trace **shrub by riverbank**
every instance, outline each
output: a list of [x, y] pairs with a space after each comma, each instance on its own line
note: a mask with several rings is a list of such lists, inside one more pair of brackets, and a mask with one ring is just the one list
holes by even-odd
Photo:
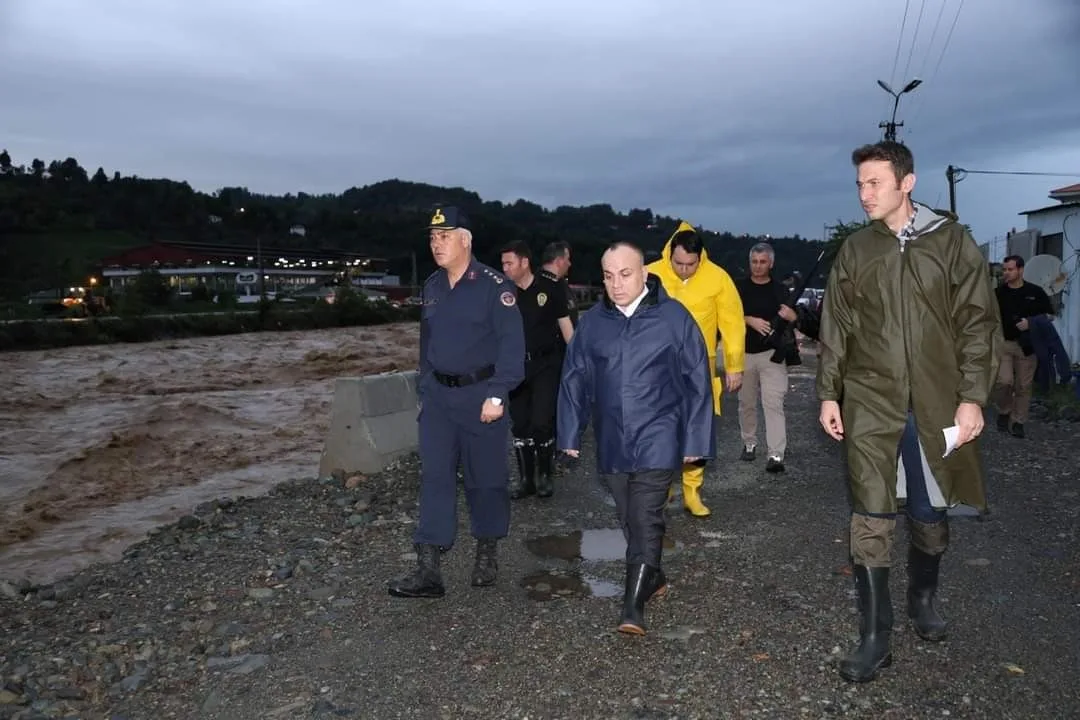
[[178, 313], [164, 312], [79, 319], [30, 320], [10, 322], [0, 325], [0, 351], [36, 350], [86, 345], [145, 342], [168, 339], [235, 334], [264, 331], [308, 330], [325, 328], [384, 324], [418, 319], [419, 308], [407, 307], [397, 308], [385, 303], [369, 301], [360, 296], [341, 293], [333, 305], [322, 302], [310, 306], [298, 307], [269, 302], [252, 310], [231, 310], [203, 313]]

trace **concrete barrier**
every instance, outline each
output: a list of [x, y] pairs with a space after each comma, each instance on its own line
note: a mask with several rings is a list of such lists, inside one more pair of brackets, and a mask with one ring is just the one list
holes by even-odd
[[418, 445], [417, 371], [388, 373], [354, 378], [339, 378], [335, 384], [330, 427], [320, 462], [319, 475], [325, 477], [337, 472], [366, 474], [378, 472], [394, 460], [416, 450]]

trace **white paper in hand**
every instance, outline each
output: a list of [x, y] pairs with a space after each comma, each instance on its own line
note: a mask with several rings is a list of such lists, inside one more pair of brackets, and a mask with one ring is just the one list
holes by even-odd
[[956, 449], [959, 430], [957, 426], [951, 426], [942, 430], [945, 441], [945, 449], [943, 457], [946, 457]]

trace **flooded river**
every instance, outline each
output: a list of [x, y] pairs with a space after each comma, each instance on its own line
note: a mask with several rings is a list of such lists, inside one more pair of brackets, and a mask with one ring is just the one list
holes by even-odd
[[155, 525], [173, 521], [201, 502], [225, 495], [257, 495], [283, 480], [316, 474], [329, 418], [335, 378], [416, 368], [418, 325], [411, 323], [376, 327], [243, 335], [0, 354], [0, 580], [26, 577], [40, 584], [99, 560], [112, 560]]

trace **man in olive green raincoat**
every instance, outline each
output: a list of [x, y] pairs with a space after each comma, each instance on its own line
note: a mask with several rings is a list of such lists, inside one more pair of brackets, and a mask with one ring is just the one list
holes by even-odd
[[[973, 239], [953, 214], [910, 201], [915, 181], [913, 156], [905, 145], [888, 141], [858, 148], [853, 155], [861, 204], [872, 222], [842, 243], [829, 274], [822, 312], [817, 390], [821, 403], [821, 424], [829, 435], [846, 443], [852, 510], [850, 529], [851, 555], [861, 617], [859, 646], [840, 665], [840, 674], [849, 681], [868, 681], [891, 662], [892, 605], [887, 587], [899, 497], [905, 497], [911, 540], [908, 556], [907, 611], [920, 638], [942, 640], [947, 626], [933, 605], [941, 558], [949, 543], [947, 508], [961, 503], [985, 511], [985, 492], [976, 439], [983, 429], [983, 412], [996, 376], [1002, 344], [999, 314], [987, 265]], [[946, 456], [945, 428], [955, 427], [957, 448]]]

